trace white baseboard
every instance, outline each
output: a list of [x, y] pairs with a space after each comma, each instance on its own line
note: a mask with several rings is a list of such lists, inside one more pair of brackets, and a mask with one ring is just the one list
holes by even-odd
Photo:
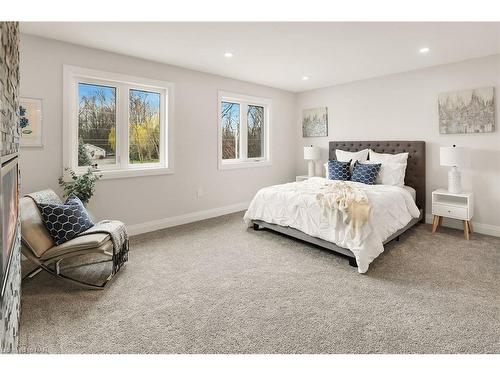
[[[473, 230], [478, 233], [495, 236], [500, 237], [500, 227], [487, 224], [477, 223], [479, 222], [472, 221]], [[459, 229], [463, 230], [463, 224], [460, 220], [456, 220], [448, 219], [444, 218], [444, 222], [443, 226], [450, 227], [450, 228]], [[426, 223], [432, 224], [433, 218], [433, 214], [426, 214]]]
[[126, 225], [130, 236], [154, 231], [167, 228], [198, 221], [216, 217], [240, 211], [246, 210], [251, 202], [243, 202], [235, 204], [201, 211], [198, 211], [177, 216], [159, 219], [142, 223], [130, 225]]

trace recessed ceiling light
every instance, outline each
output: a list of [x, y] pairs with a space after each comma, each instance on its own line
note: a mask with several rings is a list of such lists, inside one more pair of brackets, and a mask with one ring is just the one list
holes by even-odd
[[309, 77], [308, 76], [304, 76], [303, 75], [302, 80], [305, 81], [309, 80]]
[[430, 48], [428, 47], [423, 47], [419, 49], [419, 53], [423, 54], [427, 54], [430, 50]]
[[233, 57], [233, 53], [229, 52], [225, 52], [224, 55], [224, 57], [229, 58]]

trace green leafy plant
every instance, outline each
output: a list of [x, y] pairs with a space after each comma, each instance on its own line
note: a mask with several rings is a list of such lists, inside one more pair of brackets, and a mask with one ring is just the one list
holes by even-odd
[[96, 174], [94, 169], [90, 168], [87, 171], [87, 172], [79, 176], [71, 169], [66, 168], [66, 169], [71, 177], [71, 181], [65, 181], [63, 176], [59, 177], [59, 185], [63, 188], [64, 192], [64, 196], [67, 197], [72, 194], [76, 195], [85, 205], [89, 202], [94, 193], [95, 187], [95, 183], [103, 176], [100, 174]]

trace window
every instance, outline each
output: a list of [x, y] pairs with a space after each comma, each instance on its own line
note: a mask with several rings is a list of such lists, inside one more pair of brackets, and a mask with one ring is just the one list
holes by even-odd
[[222, 160], [236, 160], [240, 159], [240, 104], [222, 101], [221, 104], [222, 150]]
[[174, 86], [170, 83], [68, 66], [64, 66], [64, 73], [64, 150], [64, 167], [70, 167], [78, 173], [86, 171], [91, 166], [96, 166], [105, 178], [135, 176], [173, 172], [171, 140], [171, 104]]
[[219, 169], [225, 169], [258, 166], [270, 165], [269, 138], [269, 126], [270, 100], [237, 94], [224, 92], [220, 91], [219, 96]]
[[248, 146], [248, 158], [259, 158], [263, 157], [264, 143], [263, 145], [264, 139], [263, 133], [264, 129], [264, 106], [248, 105], [247, 110], [247, 127], [248, 133], [247, 138]]
[[143, 91], [131, 89], [129, 93], [129, 163], [137, 164], [159, 163], [160, 147], [159, 141], [160, 137], [160, 102], [161, 96], [159, 93]]
[[116, 165], [116, 88], [98, 85], [78, 83], [78, 138], [79, 142], [78, 165], [81, 167], [96, 163], [100, 166], [105, 165]]

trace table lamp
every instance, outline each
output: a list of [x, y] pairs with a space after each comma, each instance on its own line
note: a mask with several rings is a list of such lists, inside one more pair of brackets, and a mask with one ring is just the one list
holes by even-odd
[[448, 173], [448, 190], [450, 193], [457, 194], [462, 193], [461, 174], [458, 168], [466, 168], [470, 166], [470, 156], [469, 149], [465, 147], [456, 147], [456, 144], [451, 147], [440, 147], [440, 162], [441, 166], [447, 166], [452, 167]]
[[320, 148], [316, 146], [305, 146], [304, 149], [304, 159], [308, 161], [308, 177], [313, 177], [315, 173], [315, 170], [314, 161], [320, 159]]

